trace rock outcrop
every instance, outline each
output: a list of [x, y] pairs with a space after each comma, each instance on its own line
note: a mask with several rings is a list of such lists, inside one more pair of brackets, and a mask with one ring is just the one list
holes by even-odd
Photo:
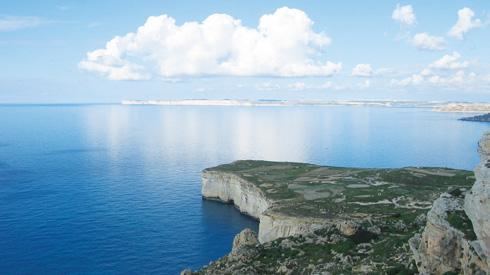
[[256, 233], [250, 229], [246, 228], [236, 235], [233, 241], [232, 252], [230, 252], [234, 255], [240, 254], [241, 250], [242, 250], [248, 247], [253, 247], [259, 244]]
[[262, 243], [272, 241], [276, 239], [296, 235], [306, 234], [322, 228], [333, 222], [328, 220], [303, 217], [296, 217], [283, 215], [272, 211], [267, 211], [260, 216], [259, 231], [259, 241]]
[[473, 242], [474, 236], [470, 222], [463, 210], [463, 202], [464, 200], [462, 196], [456, 196], [446, 193], [436, 200], [432, 208], [427, 215], [427, 224], [422, 234], [418, 234], [410, 239], [410, 246], [413, 251], [418, 270], [422, 274], [443, 274], [446, 272], [461, 272], [464, 274], [487, 274], [483, 272], [488, 269], [481, 256], [476, 251], [475, 242]]
[[490, 265], [489, 261], [490, 259], [490, 133], [488, 133], [482, 139], [479, 144], [479, 151], [481, 159], [479, 166], [475, 170], [476, 181], [470, 192], [466, 195], [464, 207], [466, 213], [472, 222], [475, 233], [478, 239], [479, 244], [487, 257], [487, 264]]
[[476, 182], [469, 192], [452, 192], [442, 194], [434, 203], [427, 216], [427, 223], [422, 233], [416, 235], [410, 239], [410, 246], [420, 274], [442, 274], [446, 272], [455, 272], [465, 274], [488, 274], [490, 256], [489, 252], [490, 216], [490, 167], [489, 163], [490, 149], [490, 134], [486, 134], [479, 143], [479, 151], [482, 161], [475, 171]]

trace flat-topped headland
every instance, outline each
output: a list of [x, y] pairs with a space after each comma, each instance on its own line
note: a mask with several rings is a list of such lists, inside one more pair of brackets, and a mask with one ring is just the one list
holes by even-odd
[[406, 217], [408, 208], [412, 218], [427, 211], [440, 193], [455, 189], [471, 187], [474, 181], [473, 172], [443, 168], [362, 169], [320, 166], [312, 164], [245, 160], [210, 168], [204, 170], [202, 176], [202, 194], [204, 198], [213, 199], [234, 203], [240, 211], [259, 220], [259, 241], [263, 243], [294, 234], [311, 232], [328, 224], [336, 224], [342, 221], [363, 221], [367, 219], [374, 220], [391, 215], [399, 216], [403, 212]]
[[486, 135], [479, 144], [482, 163], [475, 172], [447, 168], [411, 167], [396, 169], [368, 169], [333, 167], [302, 163], [244, 160], [205, 169], [202, 174], [202, 198], [232, 203], [243, 213], [259, 220], [259, 234], [247, 229], [236, 236], [230, 253], [197, 271], [184, 270], [182, 274], [322, 274], [349, 274], [353, 273], [368, 274], [441, 274], [447, 272], [470, 274], [485, 274], [488, 270], [489, 226], [490, 188], [489, 177], [490, 135]]

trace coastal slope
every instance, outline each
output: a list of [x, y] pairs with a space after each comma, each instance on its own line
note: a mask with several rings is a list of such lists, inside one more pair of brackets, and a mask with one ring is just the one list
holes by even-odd
[[469, 192], [464, 193], [442, 194], [434, 203], [432, 208], [428, 214], [427, 223], [422, 234], [416, 234], [409, 242], [420, 273], [425, 274], [442, 274], [448, 272], [452, 272], [464, 274], [488, 274], [490, 270], [490, 134], [486, 134], [479, 143], [480, 163], [475, 170], [476, 181]]
[[417, 269], [408, 244], [411, 237], [422, 231], [426, 223], [426, 214], [431, 208], [434, 201], [443, 193], [461, 194], [470, 189], [475, 180], [473, 172], [443, 168], [410, 167], [398, 169], [367, 169], [332, 167], [301, 163], [250, 161], [235, 162], [206, 169], [202, 173], [203, 180], [202, 191], [204, 199], [215, 199], [234, 204], [240, 211], [259, 220], [258, 238], [250, 231], [243, 232], [237, 236], [231, 253], [197, 272], [205, 274], [236, 274], [287, 273], [294, 272], [305, 274], [324, 272], [338, 273], [399, 272], [415, 273]]

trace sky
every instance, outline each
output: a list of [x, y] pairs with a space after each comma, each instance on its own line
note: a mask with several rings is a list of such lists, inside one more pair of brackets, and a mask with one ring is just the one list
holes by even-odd
[[191, 98], [284, 99], [317, 99], [474, 101], [490, 102], [490, 2], [486, 0], [476, 1], [445, 0], [395, 1], [241, 1], [229, 0], [171, 1], [157, 0], [135, 1], [112, 0], [98, 1], [28, 1], [2, 1], [0, 8], [0, 103], [95, 103], [118, 102], [127, 99], [187, 99]]

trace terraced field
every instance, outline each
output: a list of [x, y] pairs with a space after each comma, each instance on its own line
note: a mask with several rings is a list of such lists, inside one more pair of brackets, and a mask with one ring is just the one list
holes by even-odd
[[[409, 167], [397, 169], [369, 169], [330, 167], [311, 164], [244, 160], [211, 168], [205, 170], [233, 174], [257, 186], [263, 194], [272, 202], [272, 207], [266, 212], [293, 217], [321, 219], [333, 222], [320, 229], [308, 234], [291, 236], [264, 243], [246, 246], [237, 253], [226, 256], [207, 266], [197, 273], [204, 274], [320, 274], [325, 271], [334, 274], [414, 274], [418, 271], [411, 257], [408, 241], [414, 234], [422, 232], [426, 222], [426, 214], [441, 193], [448, 192], [451, 196], [460, 197], [464, 196], [465, 191], [470, 189], [475, 180], [473, 172], [444, 168]], [[465, 229], [468, 235], [474, 234], [470, 222], [456, 215], [450, 219]]]
[[426, 211], [431, 208], [432, 203], [441, 193], [456, 190], [462, 191], [471, 187], [474, 182], [474, 174], [470, 171], [441, 168], [410, 167], [398, 169], [367, 169], [320, 166], [311, 164], [245, 160], [206, 169], [212, 171], [221, 171], [235, 174], [259, 187], [269, 199], [274, 201], [274, 211], [294, 216], [298, 215], [319, 218], [363, 216], [380, 216], [412, 213], [416, 215]]

